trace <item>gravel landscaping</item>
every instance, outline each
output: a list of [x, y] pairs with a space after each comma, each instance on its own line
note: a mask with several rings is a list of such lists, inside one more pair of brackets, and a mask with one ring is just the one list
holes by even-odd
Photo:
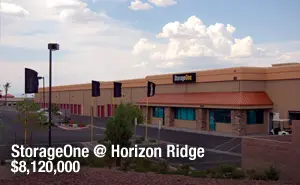
[[45, 185], [43, 184], [52, 185], [64, 185], [68, 184], [73, 185], [83, 185], [81, 184], [90, 185], [198, 185], [202, 184], [213, 185], [228, 185], [268, 185], [299, 184], [299, 183], [291, 183], [264, 181], [243, 180], [215, 179], [205, 179], [188, 177], [184, 176], [174, 175], [165, 175], [150, 173], [123, 172], [122, 171], [106, 169], [107, 168], [89, 168], [85, 167], [87, 168], [82, 168], [80, 173], [76, 174], [72, 173], [68, 174], [59, 174], [57, 175], [38, 173], [27, 176], [21, 176], [13, 177], [9, 179], [5, 180], [0, 180], [0, 184], [9, 185]]

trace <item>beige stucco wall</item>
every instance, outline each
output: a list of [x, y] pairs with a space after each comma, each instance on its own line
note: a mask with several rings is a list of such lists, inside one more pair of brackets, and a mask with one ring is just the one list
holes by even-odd
[[183, 128], [196, 129], [196, 121], [182, 120], [174, 119], [174, 127]]
[[187, 84], [187, 91], [185, 92], [235, 92], [239, 90], [239, 83], [236, 81], [229, 81], [225, 82], [211, 82], [199, 83]]
[[151, 119], [151, 123], [149, 124], [158, 125], [159, 121], [161, 121], [162, 123], [163, 119], [164, 118], [157, 118], [152, 116]]
[[278, 80], [274, 81], [270, 81], [266, 82], [266, 92], [272, 100], [274, 104], [274, 112], [278, 112], [280, 115], [280, 119], [288, 119], [288, 111], [300, 111], [300, 80]]
[[216, 122], [216, 130], [217, 132], [232, 133], [232, 124], [230, 123], [224, 123]]

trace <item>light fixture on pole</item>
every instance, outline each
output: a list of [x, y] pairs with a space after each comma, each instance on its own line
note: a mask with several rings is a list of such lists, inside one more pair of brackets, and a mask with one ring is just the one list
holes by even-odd
[[45, 110], [46, 105], [45, 107], [45, 78], [44, 77], [40, 77], [39, 75], [38, 79], [40, 80], [41, 78], [43, 81], [43, 107]]
[[49, 118], [49, 147], [51, 147], [51, 134], [52, 118], [52, 51], [60, 50], [59, 49], [59, 44], [55, 43], [50, 43], [48, 44], [49, 56], [49, 108], [48, 106]]

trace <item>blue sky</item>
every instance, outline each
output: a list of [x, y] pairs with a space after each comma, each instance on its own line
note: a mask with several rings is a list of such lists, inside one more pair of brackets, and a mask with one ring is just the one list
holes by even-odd
[[283, 42], [289, 40], [300, 40], [300, 27], [299, 20], [300, 14], [299, 9], [300, 5], [300, 1], [294, 0], [285, 1], [275, 0], [253, 0], [249, 1], [245, 0], [228, 0], [224, 1], [220, 0], [179, 0], [177, 5], [166, 8], [157, 8], [150, 11], [132, 11], [125, 5], [129, 2], [116, 1], [100, 0], [95, 4], [91, 4], [91, 8], [97, 11], [103, 10], [113, 17], [117, 19], [125, 21], [140, 29], [155, 33], [159, 31], [166, 23], [174, 21], [184, 21], [193, 14], [200, 18], [206, 24], [214, 24], [218, 22], [226, 24], [231, 24], [238, 28], [238, 31], [234, 34], [238, 37], [244, 37], [250, 35], [255, 39], [256, 43], [275, 42]]
[[61, 46], [61, 50], [53, 53], [53, 85], [60, 85], [88, 83], [91, 79], [105, 81], [138, 78], [153, 74], [199, 70], [237, 66], [269, 66], [274, 63], [295, 62], [300, 62], [300, 25], [298, 20], [300, 16], [300, 1], [294, 0], [285, 1], [273, 0], [253, 0], [249, 1], [243, 0], [205, 0], [73, 0], [1, 0], [1, 12], [0, 77], [0, 89], [5, 82], [11, 82], [13, 87], [9, 90], [13, 94], [22, 94], [24, 83], [24, 68], [27, 67], [35, 70], [48, 81], [48, 55], [47, 46], [48, 42], [58, 42]]

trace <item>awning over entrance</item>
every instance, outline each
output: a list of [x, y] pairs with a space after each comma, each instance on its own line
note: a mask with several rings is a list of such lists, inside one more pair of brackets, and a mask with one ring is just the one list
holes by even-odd
[[[176, 93], [156, 94], [152, 97], [148, 97], [148, 105], [184, 105], [186, 106], [191, 105], [196, 106], [194, 105], [220, 106], [239, 107], [241, 106], [245, 107], [260, 106], [271, 106], [274, 104], [269, 97], [265, 92], [204, 92], [200, 93]], [[147, 97], [144, 97], [137, 102], [137, 104], [144, 105], [147, 103]]]

